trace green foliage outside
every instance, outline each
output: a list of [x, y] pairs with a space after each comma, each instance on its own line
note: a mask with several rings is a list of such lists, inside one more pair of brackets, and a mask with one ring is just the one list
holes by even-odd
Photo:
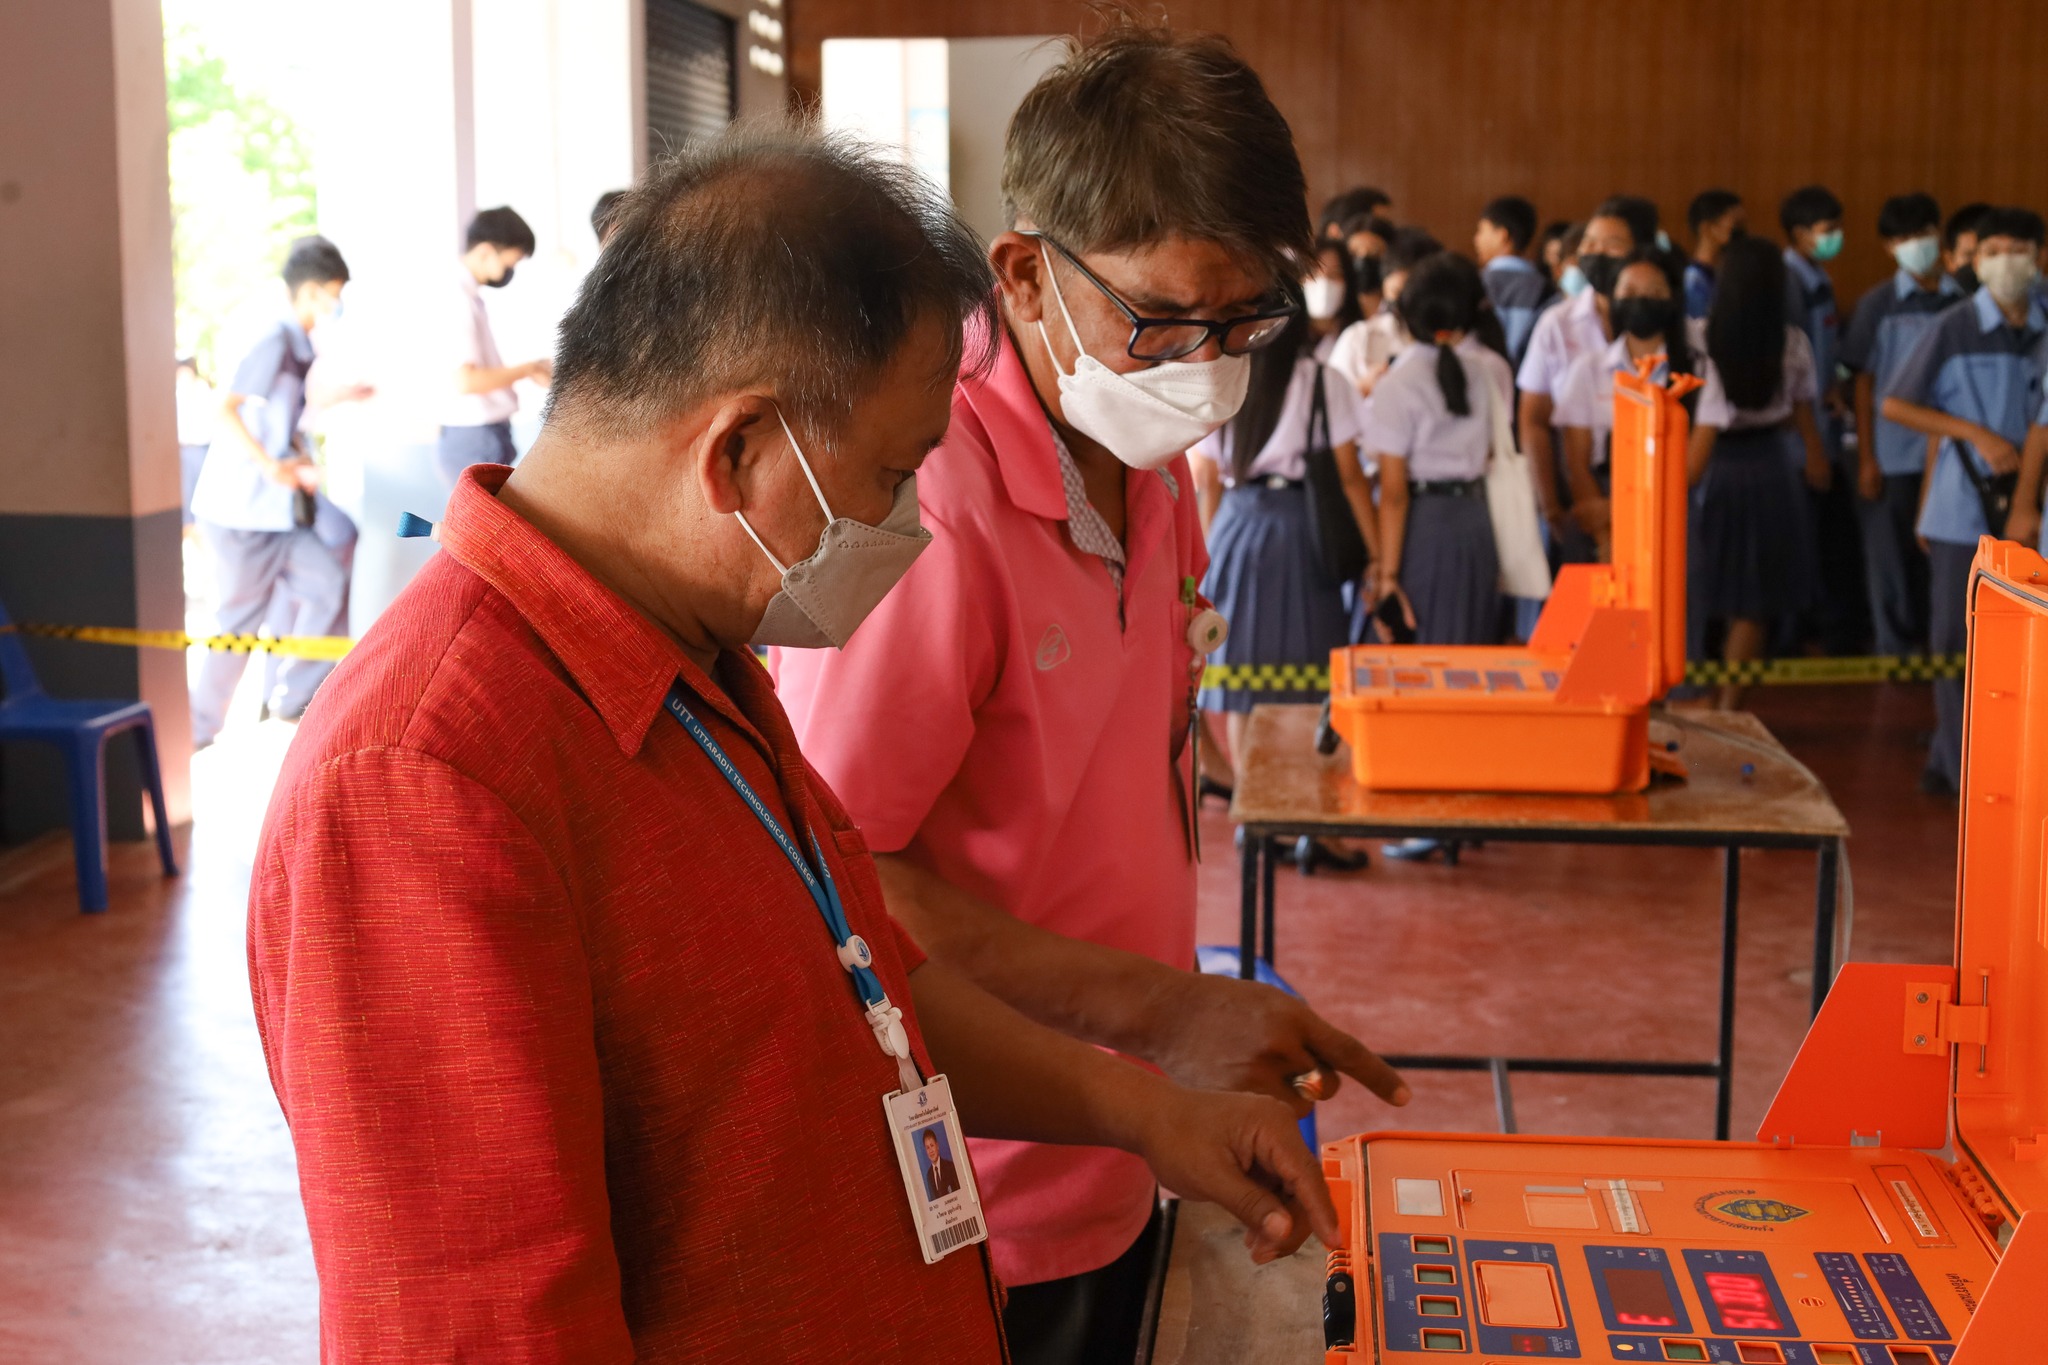
[[278, 273], [290, 241], [314, 230], [316, 201], [310, 156], [292, 119], [264, 97], [239, 89], [223, 59], [211, 53], [191, 24], [173, 24], [166, 15], [166, 58], [177, 341], [179, 353], [198, 356], [201, 372], [217, 383], [236, 358], [219, 352], [237, 341], [231, 333], [238, 319], [279, 291]]

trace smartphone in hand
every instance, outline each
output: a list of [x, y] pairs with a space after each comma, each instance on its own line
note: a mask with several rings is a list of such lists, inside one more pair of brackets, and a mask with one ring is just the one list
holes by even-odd
[[1390, 594], [1379, 603], [1374, 614], [1383, 628], [1388, 642], [1398, 645], [1408, 645], [1416, 642], [1416, 631], [1408, 623], [1401, 598], [1396, 594]]

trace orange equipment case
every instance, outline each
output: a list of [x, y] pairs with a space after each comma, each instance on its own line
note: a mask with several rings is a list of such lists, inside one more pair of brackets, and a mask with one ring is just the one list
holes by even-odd
[[2044, 902], [2044, 821], [2048, 821], [2048, 562], [2029, 549], [1983, 539], [1972, 574], [1955, 966], [1850, 963], [1841, 970], [1753, 1144], [1392, 1133], [1348, 1137], [1323, 1152], [1350, 1250], [1333, 1252], [1325, 1297], [1326, 1365], [1419, 1365], [1462, 1358], [1489, 1365], [1538, 1359], [1786, 1365], [2034, 1365], [2048, 1360], [2048, 902]]
[[1700, 381], [1679, 375], [1666, 387], [1653, 383], [1646, 362], [1641, 373], [1616, 375], [1615, 418], [1611, 441], [1613, 564], [1563, 567], [1527, 647], [1359, 646], [1332, 651], [1330, 721], [1351, 747], [1356, 780], [1369, 789], [1610, 793], [1645, 789], [1650, 775], [1646, 708], [1684, 677], [1688, 419], [1680, 399]]

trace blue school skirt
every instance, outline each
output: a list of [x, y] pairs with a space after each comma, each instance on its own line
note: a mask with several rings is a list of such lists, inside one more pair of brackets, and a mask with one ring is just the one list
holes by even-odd
[[[1324, 574], [1316, 549], [1306, 487], [1296, 482], [1274, 486], [1258, 479], [1227, 490], [1209, 533], [1210, 564], [1201, 591], [1229, 621], [1229, 638], [1208, 660], [1216, 665], [1328, 665], [1331, 651], [1348, 643], [1348, 621], [1341, 588]], [[1198, 703], [1204, 710], [1247, 712], [1257, 704], [1321, 701], [1322, 692], [1312, 689], [1203, 688]]]
[[1415, 612], [1418, 643], [1436, 645], [1482, 645], [1499, 643], [1502, 635], [1499, 563], [1483, 488], [1471, 495], [1417, 494], [1410, 505], [1399, 578]]
[[1795, 428], [1788, 425], [1724, 431], [1718, 435], [1703, 476], [1691, 496], [1688, 549], [1688, 611], [1695, 622], [1732, 618], [1768, 620], [1808, 609], [1814, 602], [1817, 567], [1803, 474], [1804, 446]]

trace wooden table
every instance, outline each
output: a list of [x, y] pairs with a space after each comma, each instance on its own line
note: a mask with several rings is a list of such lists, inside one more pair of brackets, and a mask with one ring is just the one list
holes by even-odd
[[1515, 1131], [1509, 1076], [1513, 1072], [1711, 1077], [1717, 1081], [1716, 1137], [1729, 1136], [1739, 892], [1739, 851], [1744, 848], [1809, 849], [1817, 853], [1812, 1010], [1817, 1013], [1832, 979], [1841, 847], [1849, 826], [1821, 783], [1750, 714], [1706, 711], [1660, 712], [1652, 719], [1652, 745], [1673, 745], [1689, 771], [1685, 782], [1658, 780], [1644, 793], [1601, 796], [1482, 793], [1369, 792], [1353, 777], [1348, 749], [1325, 757], [1315, 748], [1320, 709], [1313, 705], [1266, 705], [1252, 711], [1230, 816], [1242, 826], [1240, 976], [1253, 978], [1258, 957], [1275, 963], [1275, 868], [1280, 841], [1307, 836], [1703, 847], [1723, 849], [1721, 971], [1718, 1051], [1711, 1062], [1578, 1058], [1398, 1056], [1386, 1060], [1404, 1069], [1490, 1071], [1503, 1132]]
[[1138, 1356], [1139, 1365], [1305, 1365], [1323, 1359], [1322, 1297], [1325, 1274], [1324, 1248], [1314, 1238], [1291, 1258], [1256, 1267], [1242, 1245], [1243, 1225], [1219, 1207], [1207, 1203], [1169, 1203], [1163, 1272], [1155, 1273], [1146, 1339]]

